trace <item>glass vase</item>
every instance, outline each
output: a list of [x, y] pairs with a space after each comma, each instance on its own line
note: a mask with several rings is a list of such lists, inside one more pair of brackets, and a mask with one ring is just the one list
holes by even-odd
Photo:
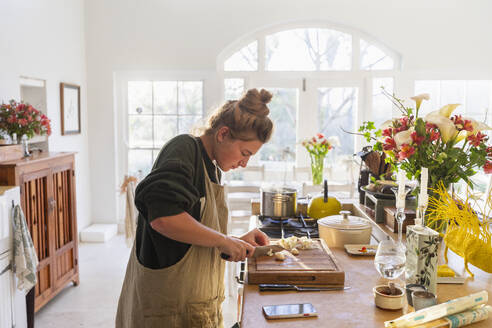
[[325, 156], [314, 155], [310, 155], [311, 159], [311, 165], [312, 177], [313, 185], [319, 185], [323, 182], [323, 178], [324, 158]]

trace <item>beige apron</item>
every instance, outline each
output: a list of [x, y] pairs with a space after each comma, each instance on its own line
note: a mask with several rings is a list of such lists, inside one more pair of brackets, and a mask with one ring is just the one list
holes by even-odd
[[[217, 248], [204, 247], [192, 245], [181, 260], [170, 267], [156, 270], [144, 267], [138, 261], [134, 244], [130, 257], [119, 301], [116, 319], [116, 328], [186, 327], [223, 327], [221, 305], [224, 299], [224, 276], [225, 262], [220, 257], [220, 253]], [[201, 215], [201, 223], [208, 227], [226, 234], [228, 214], [224, 193], [224, 187], [211, 181], [204, 164], [205, 175], [205, 202]]]

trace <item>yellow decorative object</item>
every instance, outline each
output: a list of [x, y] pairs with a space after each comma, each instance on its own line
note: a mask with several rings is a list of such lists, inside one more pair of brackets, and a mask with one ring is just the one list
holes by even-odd
[[455, 272], [446, 264], [442, 265], [440, 265], [438, 266], [437, 275], [439, 277], [453, 277], [455, 276]]
[[[490, 225], [492, 221], [490, 218], [492, 206], [492, 192], [489, 196], [484, 206], [480, 206], [474, 198], [470, 190], [467, 190], [467, 194], [466, 201], [455, 195], [451, 196], [447, 191], [441, 182], [439, 187], [433, 190], [437, 196], [430, 199], [429, 204], [430, 211], [427, 225], [434, 226], [436, 230], [441, 231], [445, 228], [445, 234], [441, 234], [446, 245], [445, 252], [445, 259], [447, 264], [447, 250], [449, 248], [458, 255], [464, 258], [465, 269], [473, 278], [474, 274], [468, 269], [468, 262], [488, 273], [492, 273], [492, 254], [491, 231]], [[478, 219], [477, 212], [472, 208], [479, 209], [483, 219]]]

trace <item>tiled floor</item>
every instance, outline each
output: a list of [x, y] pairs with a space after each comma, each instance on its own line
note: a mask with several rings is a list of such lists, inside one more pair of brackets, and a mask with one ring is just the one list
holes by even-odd
[[[76, 287], [69, 285], [35, 315], [35, 328], [94, 327], [114, 327], [114, 320], [119, 296], [125, 272], [130, 250], [125, 244], [123, 235], [118, 235], [106, 243], [80, 243], [79, 248], [80, 278], [80, 284]], [[236, 298], [228, 295], [223, 305], [224, 319], [224, 327], [231, 327], [236, 317]], [[226, 272], [226, 285], [230, 280]]]

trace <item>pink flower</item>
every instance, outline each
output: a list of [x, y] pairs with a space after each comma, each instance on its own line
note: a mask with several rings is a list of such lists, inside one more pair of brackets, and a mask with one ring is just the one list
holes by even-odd
[[28, 123], [29, 122], [25, 119], [19, 119], [18, 122], [21, 126], [26, 126]]
[[391, 137], [392, 135], [392, 128], [388, 128], [384, 130], [383, 129], [382, 135], [387, 137]]
[[429, 138], [430, 142], [432, 142], [439, 139], [440, 137], [440, 133], [433, 130], [430, 133]]
[[407, 144], [403, 144], [399, 153], [398, 154], [398, 160], [401, 161], [408, 158], [415, 153], [415, 148]]
[[461, 115], [455, 115], [455, 116], [450, 119], [454, 122], [454, 123], [458, 131], [465, 130], [471, 132], [473, 131], [473, 126], [471, 121], [469, 120], [464, 120]]
[[383, 143], [383, 148], [385, 151], [389, 151], [395, 149], [396, 149], [396, 143], [394, 139], [392, 138], [386, 138], [385, 141], [384, 145]]
[[431, 123], [427, 123], [425, 124], [426, 128], [427, 133], [428, 132], [432, 130], [437, 129], [437, 125]]
[[484, 166], [483, 168], [485, 173], [488, 174], [492, 173], [492, 163], [491, 161], [487, 161]]
[[401, 126], [406, 128], [408, 126], [409, 118], [407, 116], [403, 116], [405, 117], [402, 117], [399, 119]]
[[475, 135], [471, 135], [467, 137], [467, 139], [473, 146], [477, 147], [488, 137], [480, 132], [479, 132]]
[[419, 136], [416, 131], [415, 131], [411, 133], [411, 137], [413, 142], [418, 145], [420, 145], [425, 139], [425, 137], [423, 136]]

